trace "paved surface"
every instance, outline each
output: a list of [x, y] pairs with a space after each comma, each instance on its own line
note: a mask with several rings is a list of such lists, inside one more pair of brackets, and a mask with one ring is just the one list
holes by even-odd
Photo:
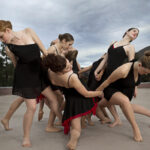
[[[77, 150], [150, 150], [150, 127], [149, 129], [150, 122], [150, 118], [140, 115], [136, 114], [136, 119], [141, 131], [144, 141], [140, 143], [135, 142], [132, 138], [132, 131], [131, 127], [128, 122], [123, 115], [119, 107], [117, 107], [120, 117], [124, 125], [113, 128], [106, 127], [108, 125], [101, 125], [95, 116], [93, 119], [95, 126], [93, 127], [87, 127], [86, 129], [82, 130], [82, 134], [78, 144]], [[32, 144], [32, 148], [22, 148], [21, 145], [22, 137], [23, 133], [22, 128], [22, 118], [25, 111], [25, 105], [23, 104], [17, 111], [14, 115], [10, 122], [10, 126], [14, 129], [11, 131], [5, 131], [0, 125], [0, 150], [22, 150], [26, 149], [33, 150], [66, 150], [65, 146], [67, 142], [69, 137], [63, 134], [63, 132], [57, 133], [46, 133], [44, 130], [47, 123], [49, 112], [48, 108], [45, 105], [44, 110], [45, 114], [43, 120], [40, 122], [37, 121], [37, 112], [36, 112], [33, 123], [31, 135]], [[150, 109], [150, 88], [146, 88], [144, 89], [139, 89], [137, 98], [133, 99], [132, 103], [140, 104], [145, 107]], [[2, 118], [8, 109], [11, 103], [17, 96], [13, 96], [8, 95], [6, 96], [0, 96], [0, 118]]]

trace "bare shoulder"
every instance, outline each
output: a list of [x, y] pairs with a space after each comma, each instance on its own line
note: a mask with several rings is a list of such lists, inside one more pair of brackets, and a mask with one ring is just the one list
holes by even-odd
[[54, 53], [55, 51], [55, 47], [54, 46], [50, 46], [47, 50], [48, 50], [48, 53]]
[[70, 85], [72, 85], [73, 86], [76, 82], [77, 84], [78, 79], [79, 81], [77, 74], [73, 73], [71, 76], [69, 81]]
[[70, 78], [73, 82], [77, 80], [78, 79], [78, 75], [74, 73], [70, 76], [72, 77]]
[[128, 63], [124, 64], [117, 68], [116, 71], [113, 71], [117, 73], [115, 74], [117, 74], [123, 78], [125, 78], [127, 76], [132, 64], [133, 63]]
[[25, 28], [23, 31], [26, 33], [32, 33], [33, 31], [33, 29], [29, 28]]
[[130, 62], [128, 63], [126, 63], [121, 66], [121, 68], [122, 72], [126, 73], [127, 72], [130, 70], [132, 63]]
[[132, 50], [136, 49], [134, 47], [134, 45], [128, 44], [130, 45], [126, 45], [125, 48]]

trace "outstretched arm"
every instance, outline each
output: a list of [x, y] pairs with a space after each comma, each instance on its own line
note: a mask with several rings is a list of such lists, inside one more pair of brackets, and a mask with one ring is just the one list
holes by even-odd
[[91, 97], [102, 96], [103, 92], [102, 94], [102, 91], [88, 91], [83, 85], [80, 81], [77, 75], [75, 74], [73, 74], [70, 79], [69, 85], [71, 85], [69, 86], [76, 89], [76, 91], [77, 91], [82, 95], [85, 97]]
[[80, 70], [79, 70], [78, 74], [80, 74], [88, 71], [92, 68], [92, 64], [91, 66], [86, 67]]
[[130, 61], [134, 59], [135, 57], [135, 49], [133, 45], [129, 45], [128, 48], [127, 55], [128, 53], [128, 60]]
[[103, 68], [106, 63], [108, 58], [108, 54], [106, 54], [103, 59], [100, 63], [98, 67], [97, 67], [95, 71], [95, 75], [99, 73]]
[[131, 66], [131, 63], [127, 63], [129, 64], [125, 64], [119, 67], [111, 73], [111, 74], [99, 87], [95, 90], [101, 90], [102, 91], [108, 86], [112, 83], [122, 78], [125, 78], [128, 74], [129, 70]]
[[33, 41], [38, 45], [40, 49], [44, 56], [45, 55], [46, 56], [47, 55], [47, 51], [44, 46], [43, 44], [37, 35], [32, 29], [28, 28], [24, 30], [26, 31], [25, 32], [32, 37]]

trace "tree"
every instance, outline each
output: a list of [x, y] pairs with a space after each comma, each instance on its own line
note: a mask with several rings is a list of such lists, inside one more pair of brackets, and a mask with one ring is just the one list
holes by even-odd
[[12, 63], [6, 54], [5, 50], [5, 46], [2, 42], [0, 50], [0, 86], [10, 86], [12, 85], [13, 75], [14, 68]]

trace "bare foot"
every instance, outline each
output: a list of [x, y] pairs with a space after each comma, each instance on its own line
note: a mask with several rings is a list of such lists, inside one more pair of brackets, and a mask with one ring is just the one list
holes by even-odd
[[56, 126], [62, 126], [62, 123], [58, 121], [58, 122], [55, 123]]
[[142, 142], [143, 141], [139, 128], [135, 131], [134, 132], [134, 140], [137, 142]]
[[108, 125], [108, 126], [112, 128], [119, 125], [123, 125], [122, 124], [121, 120], [117, 120], [112, 123]]
[[38, 116], [38, 121], [42, 120], [44, 112], [43, 111], [39, 111]]
[[30, 140], [25, 138], [24, 140], [23, 138], [22, 147], [31, 147], [32, 145], [31, 146]]
[[100, 120], [101, 122], [101, 124], [106, 124], [111, 123], [111, 119], [106, 117], [105, 120]]
[[12, 128], [9, 128], [9, 121], [4, 119], [2, 120], [1, 121], [1, 122], [5, 130], [8, 131], [12, 130]]
[[51, 133], [56, 132], [61, 132], [62, 130], [62, 129], [54, 127], [46, 127], [45, 131], [48, 132], [53, 132]]
[[76, 131], [77, 130], [72, 130], [71, 133], [71, 137], [67, 145], [67, 148], [70, 150], [75, 150], [77, 145], [78, 139], [80, 136], [80, 132]]
[[93, 124], [92, 120], [88, 120], [88, 125], [90, 126], [94, 126], [94, 122]]

